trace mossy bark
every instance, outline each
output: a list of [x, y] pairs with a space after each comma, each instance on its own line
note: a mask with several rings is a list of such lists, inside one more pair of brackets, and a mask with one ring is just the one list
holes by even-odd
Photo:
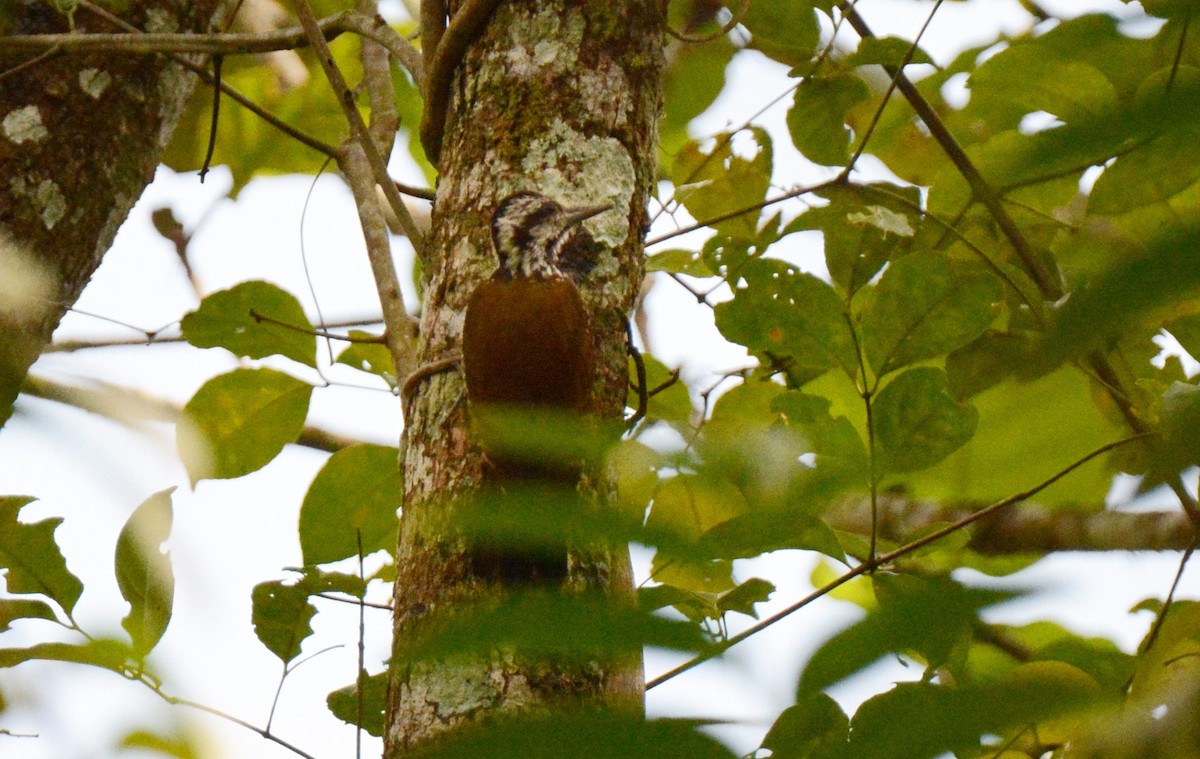
[[[110, 246], [121, 224], [151, 178], [197, 77], [163, 56], [93, 54], [52, 56], [36, 60], [28, 53], [0, 54], [0, 154], [0, 280], [8, 286], [0, 291], [0, 425], [10, 416], [23, 379], [68, 308], [73, 305]], [[119, 15], [128, 23], [149, 32], [203, 32], [209, 30], [228, 8], [228, 0], [135, 0]], [[0, 34], [67, 33], [69, 19], [47, 2], [16, 2], [0, 20]], [[81, 33], [123, 31], [83, 7], [73, 13], [74, 28]]]
[[[571, 207], [611, 202], [616, 210], [596, 218], [589, 228], [602, 249], [599, 264], [582, 285], [599, 367], [595, 394], [597, 415], [607, 420], [620, 420], [628, 381], [625, 321], [639, 290], [647, 202], [654, 177], [657, 120], [661, 104], [664, 1], [553, 0], [540, 2], [502, 2], [458, 68], [450, 97], [426, 272], [420, 361], [433, 362], [458, 353], [464, 308], [475, 284], [495, 270], [488, 223], [497, 200], [517, 190], [535, 190]], [[480, 459], [471, 439], [462, 374], [453, 370], [429, 377], [406, 411], [405, 488], [395, 588], [395, 636], [402, 643], [430, 614], [468, 602], [486, 591], [473, 575], [455, 527], [457, 497], [470, 492], [480, 477]], [[397, 757], [452, 729], [498, 713], [563, 704], [602, 704], [641, 710], [643, 689], [640, 650], [605, 661], [557, 665], [550, 661], [528, 666], [501, 652], [474, 661], [412, 666], [393, 661], [385, 755]], [[567, 593], [594, 589], [632, 600], [631, 574], [626, 546], [580, 546], [573, 555]], [[593, 486], [602, 505], [605, 486], [599, 476]]]

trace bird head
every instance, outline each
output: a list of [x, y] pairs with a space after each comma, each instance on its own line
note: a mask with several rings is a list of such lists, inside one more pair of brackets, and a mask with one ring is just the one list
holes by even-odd
[[554, 200], [534, 192], [520, 192], [503, 198], [497, 206], [492, 219], [492, 235], [494, 248], [500, 264], [499, 273], [504, 278], [544, 278], [565, 275], [561, 263], [562, 252], [583, 221], [611, 208], [609, 204], [577, 208], [565, 208]]

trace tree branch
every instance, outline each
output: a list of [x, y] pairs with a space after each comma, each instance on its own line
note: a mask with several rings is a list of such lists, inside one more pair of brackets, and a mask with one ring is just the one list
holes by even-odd
[[384, 338], [393, 359], [397, 379], [406, 377], [415, 365], [415, 346], [410, 336], [409, 321], [400, 286], [391, 254], [387, 222], [380, 207], [368, 162], [360, 145], [356, 143], [346, 145], [342, 167], [355, 198], [369, 258], [381, 304], [385, 326]]
[[353, 137], [361, 146], [376, 182], [382, 189], [411, 243], [419, 259], [425, 260], [425, 249], [424, 238], [402, 200], [398, 189], [388, 173], [386, 163], [377, 147], [361, 114], [358, 110], [354, 95], [336, 64], [319, 26], [317, 18], [306, 0], [291, 0], [291, 4], [317, 54], [318, 59], [349, 123]]
[[[1185, 515], [1177, 511], [1132, 513], [1109, 511], [1074, 511], [1054, 510], [1035, 504], [1024, 505], [998, 513], [976, 523], [971, 530], [970, 548], [983, 554], [1002, 555], [1062, 551], [1185, 550], [1193, 539], [1192, 527]], [[913, 501], [886, 495], [879, 498], [879, 536], [897, 544], [935, 524], [960, 521], [978, 509], [965, 505], [951, 506]], [[832, 528], [864, 535], [870, 532], [870, 503], [856, 498], [837, 505], [825, 517]]]
[[[1004, 207], [1000, 195], [982, 176], [934, 109], [905, 74], [895, 66], [883, 66], [884, 70], [894, 79], [898, 88], [970, 187], [974, 196], [985, 206], [1016, 253], [1026, 271], [1049, 300], [1057, 300], [1063, 293], [1059, 275], [1047, 270]], [[864, 39], [876, 37], [852, 3], [844, 2], [839, 7], [856, 32]]]
[[433, 55], [432, 64], [428, 69], [425, 91], [425, 101], [420, 128], [420, 140], [428, 158], [436, 167], [439, 161], [451, 86], [455, 72], [471, 43], [480, 36], [500, 0], [466, 0], [442, 32], [435, 49], [426, 48], [426, 55]]
[[[94, 387], [70, 386], [31, 374], [26, 379], [21, 389], [22, 394], [63, 404], [98, 415], [134, 429], [144, 429], [143, 422], [177, 423], [182, 411], [181, 407], [173, 402], [136, 390], [107, 383], [95, 383]], [[296, 441], [298, 445], [332, 453], [364, 441], [333, 433], [307, 424]]]
[[[303, 28], [297, 27], [266, 33], [217, 33], [209, 34], [132, 32], [123, 34], [79, 33], [0, 36], [0, 52], [52, 52], [56, 54], [114, 53], [135, 54], [151, 54], [160, 53], [222, 55], [254, 54], [305, 47], [310, 44]], [[318, 26], [327, 41], [349, 32], [354, 33], [377, 43], [410, 72], [419, 85], [423, 78], [423, 69], [419, 53], [410, 42], [390, 28], [380, 19], [348, 10], [319, 20]]]

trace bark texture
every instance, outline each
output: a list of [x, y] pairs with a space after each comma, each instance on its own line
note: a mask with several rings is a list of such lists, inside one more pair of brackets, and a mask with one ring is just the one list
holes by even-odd
[[[33, 61], [29, 55], [0, 52], [0, 170], [0, 425], [9, 418], [22, 381], [67, 309], [76, 301], [132, 207], [150, 180], [196, 78], [163, 56], [101, 55], [47, 57]], [[142, 30], [153, 32], [201, 32], [209, 30], [225, 11], [228, 0], [132, 0], [120, 17]], [[67, 33], [69, 19], [47, 2], [22, 0], [3, 6], [11, 11], [0, 18], [0, 34]], [[73, 13], [75, 29], [79, 32], [122, 32], [83, 7]]]
[[[420, 357], [423, 364], [445, 358], [459, 351], [463, 312], [473, 287], [495, 269], [488, 224], [497, 200], [517, 190], [535, 190], [571, 207], [611, 202], [619, 213], [608, 212], [587, 223], [603, 250], [599, 264], [583, 285], [600, 374], [595, 393], [599, 415], [610, 420], [621, 418], [628, 381], [624, 323], [638, 293], [647, 202], [654, 177], [657, 116], [660, 111], [664, 2], [593, 0], [505, 0], [458, 67], [450, 97], [430, 244]], [[480, 460], [470, 436], [463, 378], [456, 370], [425, 380], [406, 414], [405, 491], [395, 589], [395, 636], [402, 642], [428, 614], [472, 599], [482, 592], [465, 559], [462, 540], [455, 535], [455, 497], [471, 490], [480, 478]], [[385, 755], [398, 757], [446, 731], [491, 714], [555, 703], [603, 703], [641, 710], [642, 689], [640, 652], [585, 666], [522, 665], [500, 652], [484, 661], [393, 667]], [[633, 598], [627, 547], [578, 546], [572, 556], [568, 590], [592, 589]]]

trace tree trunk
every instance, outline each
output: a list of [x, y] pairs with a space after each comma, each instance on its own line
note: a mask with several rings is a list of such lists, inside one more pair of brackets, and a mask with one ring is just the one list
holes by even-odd
[[[459, 66], [450, 96], [430, 244], [420, 352], [421, 362], [434, 362], [459, 352], [463, 311], [474, 286], [497, 266], [488, 228], [497, 200], [517, 190], [534, 190], [571, 207], [612, 202], [619, 213], [604, 213], [590, 228], [603, 249], [599, 265], [583, 283], [599, 370], [595, 394], [597, 412], [606, 420], [620, 420], [628, 381], [624, 323], [638, 292], [647, 201], [654, 180], [656, 121], [660, 110], [664, 1], [554, 0], [542, 2], [501, 2]], [[425, 380], [406, 414], [405, 490], [395, 589], [395, 637], [399, 645], [428, 615], [479, 597], [483, 590], [469, 568], [461, 537], [456, 536], [456, 496], [468, 492], [480, 476], [480, 457], [471, 440], [462, 374], [455, 369]], [[642, 694], [640, 650], [612, 660], [573, 667], [547, 662], [526, 666], [501, 652], [466, 663], [393, 665], [385, 756], [399, 756], [441, 733], [488, 715], [546, 704], [605, 704], [640, 710]], [[575, 546], [566, 593], [588, 589], [630, 598], [632, 590], [627, 546]]]
[[[164, 56], [72, 55], [35, 59], [27, 53], [0, 54], [0, 225], [0, 426], [9, 418], [23, 379], [68, 308], [73, 305], [112, 242], [116, 232], [150, 180], [196, 79]], [[120, 17], [143, 31], [204, 32], [224, 14], [227, 0], [134, 0]], [[53, 3], [25, 1], [5, 4], [11, 10], [0, 16], [0, 34], [64, 33], [70, 28], [67, 16], [55, 10]], [[82, 32], [125, 32], [83, 7], [73, 13], [74, 28]]]

